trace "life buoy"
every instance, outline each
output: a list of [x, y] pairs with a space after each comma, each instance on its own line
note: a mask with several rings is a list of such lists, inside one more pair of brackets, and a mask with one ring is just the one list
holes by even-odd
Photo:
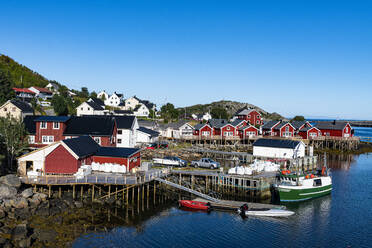
[[308, 179], [309, 179], [309, 175], [306, 175], [305, 178]]
[[312, 174], [309, 176], [312, 178], [316, 177]]

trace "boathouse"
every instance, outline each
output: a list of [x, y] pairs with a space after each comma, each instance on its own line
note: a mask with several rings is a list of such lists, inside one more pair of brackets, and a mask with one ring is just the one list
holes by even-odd
[[211, 137], [212, 135], [213, 130], [211, 126], [207, 124], [206, 124], [201, 123], [194, 126], [194, 134], [195, 136], [204, 137]]
[[280, 158], [290, 159], [293, 158], [296, 152], [297, 157], [305, 157], [305, 144], [301, 141], [286, 140], [276, 139], [257, 139], [253, 144], [253, 155], [257, 157]]
[[349, 123], [344, 121], [339, 121], [333, 120], [335, 121], [319, 121], [316, 125], [316, 126], [321, 132], [323, 136], [338, 137], [348, 138], [349, 137], [353, 137], [354, 133], [354, 131]]
[[18, 171], [20, 175], [32, 174], [37, 176], [45, 174], [75, 174], [82, 165], [90, 165], [94, 162], [103, 164], [107, 163], [125, 165], [128, 171], [136, 167], [140, 166], [140, 149], [132, 148], [102, 147], [89, 136], [79, 136], [81, 137], [62, 140], [41, 148], [22, 156], [18, 158]]
[[303, 128], [298, 131], [298, 135], [302, 137], [304, 139], [313, 139], [322, 136], [322, 134], [320, 130], [318, 128], [314, 127], [307, 127]]
[[251, 125], [250, 125], [242, 127], [238, 130], [239, 136], [241, 139], [245, 139], [254, 137], [258, 136], [259, 132], [259, 130], [255, 127]]
[[247, 121], [250, 124], [255, 126], [258, 125], [262, 125], [263, 123], [263, 121], [261, 115], [257, 110], [253, 109], [250, 109], [244, 108], [237, 111], [234, 116], [239, 119]]

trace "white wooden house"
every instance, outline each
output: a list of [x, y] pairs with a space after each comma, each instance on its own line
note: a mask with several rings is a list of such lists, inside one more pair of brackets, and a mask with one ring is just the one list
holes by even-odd
[[276, 139], [257, 139], [253, 144], [253, 155], [257, 157], [280, 158], [285, 159], [289, 159], [294, 158], [294, 154], [298, 157], [305, 157], [305, 144], [301, 141], [286, 140]]

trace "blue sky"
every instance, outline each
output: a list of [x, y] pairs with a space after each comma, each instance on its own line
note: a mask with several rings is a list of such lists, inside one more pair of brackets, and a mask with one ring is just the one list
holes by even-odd
[[221, 100], [233, 100], [252, 103], [270, 112], [277, 112], [285, 116], [303, 115], [313, 117], [372, 119], [372, 1], [263, 1], [138, 1], [18, 1], [2, 1], [0, 20], [1, 26], [0, 51], [45, 76], [77, 89], [86, 85], [91, 92], [101, 90], [122, 92], [126, 98], [133, 95], [153, 101], [159, 105], [170, 102], [179, 107]]

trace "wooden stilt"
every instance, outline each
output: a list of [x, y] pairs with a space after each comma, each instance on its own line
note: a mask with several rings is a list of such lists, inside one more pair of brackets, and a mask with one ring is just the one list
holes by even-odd
[[80, 190], [80, 196], [81, 196], [80, 198], [82, 201], [83, 197], [83, 187], [85, 186], [81, 185]]
[[75, 201], [75, 185], [73, 185], [73, 198]]
[[61, 186], [59, 186], [59, 198], [61, 198], [61, 194], [62, 194], [61, 190]]
[[95, 192], [94, 189], [95, 191], [94, 185], [92, 185], [92, 202], [94, 200], [94, 196]]
[[48, 197], [51, 198], [51, 185], [49, 185], [48, 188], [49, 188], [48, 193]]

